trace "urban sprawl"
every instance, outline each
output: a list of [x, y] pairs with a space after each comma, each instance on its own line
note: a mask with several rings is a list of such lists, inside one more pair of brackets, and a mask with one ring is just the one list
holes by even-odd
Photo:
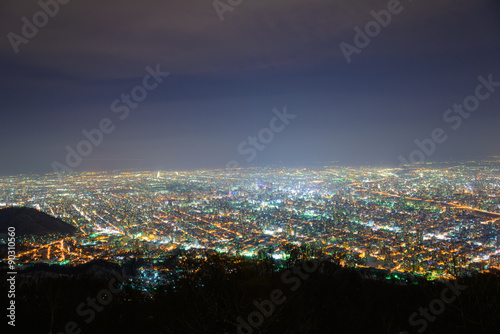
[[496, 159], [491, 161], [413, 165], [397, 168], [361, 168], [343, 167], [332, 164], [311, 168], [243, 168], [176, 172], [166, 171], [125, 171], [13, 176], [0, 178], [0, 208], [15, 206], [32, 207], [58, 218], [78, 228], [79, 232], [73, 235], [25, 236], [17, 238], [18, 250], [17, 263], [20, 267], [37, 263], [44, 263], [75, 266], [98, 259], [121, 263], [131, 258], [146, 260], [141, 270], [145, 282], [154, 285], [162, 277], [155, 268], [155, 261], [180, 250], [203, 256], [209, 250], [232, 255], [258, 259], [265, 255], [278, 261], [286, 261], [292, 247], [307, 247], [310, 256], [339, 254], [342, 266], [382, 269], [395, 273], [409, 273], [426, 276], [430, 279], [445, 278], [473, 271], [487, 271], [500, 265], [500, 162]]

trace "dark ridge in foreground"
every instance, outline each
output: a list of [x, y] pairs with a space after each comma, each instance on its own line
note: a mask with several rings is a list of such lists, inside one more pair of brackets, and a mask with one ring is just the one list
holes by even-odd
[[0, 234], [7, 234], [8, 227], [15, 227], [15, 232], [16, 236], [29, 235], [39, 235], [39, 236], [58, 233], [63, 234], [72, 234], [78, 231], [78, 229], [69, 224], [65, 223], [64, 221], [32, 208], [22, 207], [11, 207], [0, 210]]
[[[104, 262], [95, 262], [90, 266], [75, 270], [72, 275], [53, 277], [28, 275], [31, 279], [24, 280], [18, 275], [16, 298], [16, 328], [26, 333], [94, 333], [145, 333], [158, 334], [191, 333], [244, 334], [271, 333], [297, 334], [334, 333], [392, 333], [396, 334], [407, 333], [496, 333], [500, 325], [500, 274], [496, 272], [460, 277], [453, 281], [429, 281], [417, 276], [379, 278], [357, 269], [342, 267], [332, 259], [298, 261], [276, 269], [276, 263], [269, 259], [256, 261], [216, 254], [209, 254], [203, 259], [174, 255], [157, 262], [156, 269], [160, 272], [175, 274], [175, 284], [170, 283], [151, 286], [146, 290], [138, 289], [138, 276], [129, 280], [135, 261], [115, 270]], [[7, 282], [3, 280], [0, 285], [5, 291]], [[43, 271], [51, 269], [44, 266]]]

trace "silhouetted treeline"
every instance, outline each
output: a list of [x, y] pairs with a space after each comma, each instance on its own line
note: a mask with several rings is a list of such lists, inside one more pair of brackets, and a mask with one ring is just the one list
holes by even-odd
[[[175, 283], [162, 285], [142, 292], [136, 279], [129, 282], [126, 278], [134, 272], [134, 264], [129, 265], [126, 270], [110, 265], [97, 264], [78, 275], [61, 275], [57, 277], [40, 277], [35, 281], [17, 282], [16, 301], [17, 316], [16, 329], [25, 333], [164, 333], [287, 333], [401, 333], [497, 333], [500, 323], [500, 277], [498, 273], [480, 274], [459, 278], [452, 284], [410, 276], [396, 278], [393, 274], [386, 277], [355, 269], [341, 267], [333, 259], [312, 260], [281, 263], [263, 255], [259, 261], [210, 253], [199, 259], [183, 255], [167, 258], [157, 266], [165, 272], [184, 273]], [[106, 305], [99, 302], [93, 306], [92, 298], [102, 298]], [[431, 306], [438, 315], [425, 310]], [[413, 313], [413, 322], [408, 321]], [[449, 303], [441, 303], [445, 298]]]

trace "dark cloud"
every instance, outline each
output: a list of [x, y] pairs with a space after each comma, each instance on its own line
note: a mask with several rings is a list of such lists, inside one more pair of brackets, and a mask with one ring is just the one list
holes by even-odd
[[[3, 0], [0, 4], [0, 32], [4, 37], [0, 43], [0, 61], [3, 121], [0, 125], [3, 152], [8, 161], [3, 167], [8, 171], [35, 170], [50, 171], [50, 162], [64, 157], [66, 145], [75, 145], [81, 138], [81, 129], [94, 127], [103, 117], [112, 117], [110, 103], [141, 82], [146, 66], [158, 65], [173, 74], [141, 104], [93, 154], [102, 161], [114, 157], [103, 165], [90, 159], [81, 168], [119, 167], [133, 162], [112, 163], [113, 159], [140, 159], [140, 166], [190, 167], [224, 165], [226, 160], [240, 158], [235, 148], [241, 141], [260, 130], [269, 120], [272, 108], [287, 105], [301, 116], [264, 151], [255, 162], [264, 164], [276, 161], [309, 162], [314, 160], [379, 161], [393, 162], [399, 154], [413, 150], [414, 137], [423, 137], [441, 122], [444, 110], [474, 91], [477, 76], [495, 72], [500, 79], [498, 3], [492, 0], [400, 1], [404, 9], [360, 54], [353, 55], [353, 62], [348, 65], [339, 47], [340, 42], [353, 43], [355, 25], [363, 28], [372, 18], [370, 11], [387, 9], [388, 1], [300, 0], [245, 0], [220, 22], [211, 0], [72, 1], [60, 7], [59, 12], [27, 45], [20, 45], [20, 54], [15, 54], [7, 36], [8, 32], [20, 33], [23, 16], [30, 18], [40, 9], [37, 1]], [[493, 110], [499, 99], [496, 95], [482, 105], [482, 114], [460, 130], [472, 138], [461, 158], [467, 158], [467, 152], [491, 153], [499, 135], [492, 135], [492, 141], [476, 147], [483, 135], [481, 126], [487, 128], [500, 120]], [[447, 157], [447, 151], [459, 151], [461, 140], [450, 141], [435, 155], [435, 159]]]
[[[146, 0], [141, 2], [117, 0], [103, 1], [73, 1], [61, 7], [59, 12], [28, 45], [20, 45], [21, 56], [12, 58], [12, 47], [7, 43], [2, 43], [1, 53], [13, 62], [38, 66], [89, 79], [122, 78], [137, 74], [139, 68], [144, 64], [160, 62], [177, 73], [190, 73], [251, 70], [253, 69], [283, 67], [287, 68], [308, 67], [320, 62], [344, 62], [338, 46], [341, 40], [351, 42], [354, 36], [352, 29], [355, 25], [362, 26], [371, 19], [370, 10], [378, 11], [387, 8], [387, 1], [353, 2], [324, 0], [318, 1], [281, 0], [269, 1], [245, 1], [232, 12], [225, 12], [225, 21], [221, 23], [210, 1], [193, 0], [171, 1]], [[402, 2], [404, 9], [403, 13], [393, 18], [394, 26], [383, 32], [387, 43], [392, 43], [389, 54], [405, 52], [408, 46], [418, 45], [422, 35], [410, 32], [423, 26], [430, 26], [434, 38], [448, 33], [443, 19], [450, 20], [461, 18], [475, 6], [469, 1], [442, 0], [429, 2]], [[36, 1], [7, 1], [3, 5], [3, 11], [10, 13], [2, 23], [2, 34], [20, 31], [22, 16], [30, 17], [40, 9]], [[436, 30], [432, 20], [437, 20], [440, 27]], [[445, 40], [441, 48], [450, 47]], [[372, 51], [385, 52], [375, 46]], [[403, 49], [399, 42], [404, 38]], [[432, 50], [419, 50], [428, 53]]]

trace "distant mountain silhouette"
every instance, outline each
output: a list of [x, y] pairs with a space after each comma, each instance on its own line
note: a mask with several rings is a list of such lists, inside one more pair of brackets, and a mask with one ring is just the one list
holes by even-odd
[[75, 233], [78, 229], [70, 225], [59, 219], [32, 208], [22, 207], [11, 207], [0, 210], [0, 234], [6, 234], [8, 227], [15, 227], [16, 236], [25, 235], [44, 235], [56, 233], [67, 234]]

